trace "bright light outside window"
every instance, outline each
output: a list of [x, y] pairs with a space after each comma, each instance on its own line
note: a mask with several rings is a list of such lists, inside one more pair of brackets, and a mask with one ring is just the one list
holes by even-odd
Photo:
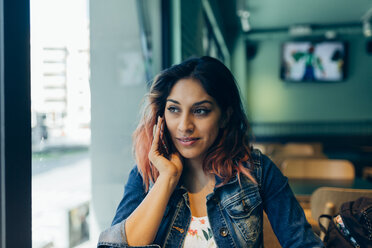
[[33, 248], [60, 247], [88, 247], [89, 233], [89, 215], [91, 196], [91, 181], [89, 148], [90, 144], [90, 94], [89, 79], [90, 75], [89, 66], [89, 24], [87, 0], [31, 0], [31, 56], [32, 130], [32, 240]]
[[33, 248], [77, 248], [95, 247], [99, 233], [110, 226], [116, 208], [123, 194], [123, 187], [133, 164], [131, 136], [137, 123], [141, 100], [146, 92], [152, 77], [161, 70], [161, 37], [160, 0], [91, 1], [85, 0], [31, 0], [31, 73], [32, 149], [32, 236]]

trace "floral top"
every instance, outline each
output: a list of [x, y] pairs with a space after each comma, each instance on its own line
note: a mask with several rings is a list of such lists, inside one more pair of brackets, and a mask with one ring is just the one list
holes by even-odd
[[188, 232], [186, 236], [183, 248], [215, 248], [217, 247], [214, 239], [213, 236], [209, 221], [207, 216], [203, 216], [205, 217], [192, 217]]

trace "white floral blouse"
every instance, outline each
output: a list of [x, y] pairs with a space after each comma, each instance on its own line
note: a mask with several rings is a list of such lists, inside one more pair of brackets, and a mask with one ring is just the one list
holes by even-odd
[[183, 248], [215, 248], [217, 247], [214, 239], [213, 236], [209, 221], [207, 216], [203, 216], [205, 217], [192, 217], [188, 232], [186, 236]]

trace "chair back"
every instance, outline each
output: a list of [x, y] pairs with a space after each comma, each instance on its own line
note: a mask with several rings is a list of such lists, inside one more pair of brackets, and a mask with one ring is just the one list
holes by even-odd
[[367, 180], [372, 181], [372, 167], [368, 166], [370, 167], [364, 167], [363, 170], [363, 178]]
[[[321, 187], [316, 190], [311, 196], [310, 202], [311, 206], [311, 217], [316, 220], [318, 220], [319, 216], [323, 214], [331, 215], [332, 216], [336, 214], [339, 210], [341, 206], [344, 202], [353, 201], [361, 197], [368, 197], [372, 198], [372, 189], [355, 189], [341, 188], [325, 187]], [[329, 221], [323, 221], [322, 222], [323, 226], [328, 227]], [[320, 237], [323, 240], [325, 234], [321, 232]]]
[[269, 156], [278, 167], [282, 170], [282, 164], [284, 160], [289, 159], [300, 159], [305, 158], [303, 159], [316, 158], [326, 158], [326, 157], [322, 151], [322, 145], [317, 143], [287, 143], [287, 144], [279, 146], [278, 145], [274, 147], [273, 151], [270, 156]]
[[300, 179], [322, 179], [345, 180], [353, 180], [355, 177], [355, 170], [353, 165], [350, 161], [346, 160], [320, 159], [300, 158], [302, 159], [287, 159], [283, 161], [281, 167], [283, 174], [289, 178]]
[[315, 151], [314, 147], [310, 144], [302, 143], [288, 143], [284, 145], [280, 151], [283, 155], [298, 156], [311, 156], [315, 155]]
[[324, 214], [328, 214], [326, 208], [332, 206], [333, 206], [334, 210], [328, 211], [330, 215], [332, 215], [338, 212], [342, 203], [355, 200], [361, 197], [368, 197], [372, 198], [372, 189], [355, 189], [343, 188], [325, 187], [321, 187], [316, 190], [311, 196], [310, 202], [311, 206], [311, 214], [312, 218], [317, 219], [320, 215]]

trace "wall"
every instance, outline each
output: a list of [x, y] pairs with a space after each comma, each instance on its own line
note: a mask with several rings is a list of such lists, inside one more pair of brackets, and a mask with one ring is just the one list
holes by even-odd
[[[99, 232], [110, 226], [117, 206], [122, 197], [124, 185], [131, 169], [134, 165], [134, 160], [132, 154], [132, 141], [131, 136], [138, 121], [141, 102], [147, 89], [144, 64], [141, 47], [139, 22], [137, 8], [135, 0], [128, 1], [114, 0], [106, 1], [92, 0], [90, 5], [91, 55], [91, 132], [92, 190], [92, 215], [93, 229]], [[152, 11], [160, 14], [159, 5], [154, 4]]]
[[198, 56], [203, 55], [202, 36], [202, 28], [205, 24], [204, 23], [201, 1], [195, 0], [190, 0], [186, 1], [181, 1], [181, 36], [182, 44], [181, 48], [182, 60], [187, 59], [193, 56]]
[[[350, 132], [350, 125], [357, 125], [361, 126], [357, 132], [372, 134], [372, 56], [365, 53], [365, 39], [360, 36], [350, 36], [345, 38], [349, 44], [349, 55], [347, 64], [348, 76], [344, 82], [332, 83], [294, 83], [281, 81], [279, 77], [281, 40], [275, 39], [259, 40], [258, 49], [255, 59], [248, 61], [247, 69], [247, 104], [250, 120], [256, 125], [258, 133], [274, 134], [279, 131], [272, 125], [264, 130], [259, 128], [260, 124], [275, 123], [320, 123], [319, 128], [303, 128], [303, 134], [318, 132], [323, 133], [334, 124], [343, 125], [340, 129], [341, 134]], [[282, 132], [291, 132], [289, 129]]]

